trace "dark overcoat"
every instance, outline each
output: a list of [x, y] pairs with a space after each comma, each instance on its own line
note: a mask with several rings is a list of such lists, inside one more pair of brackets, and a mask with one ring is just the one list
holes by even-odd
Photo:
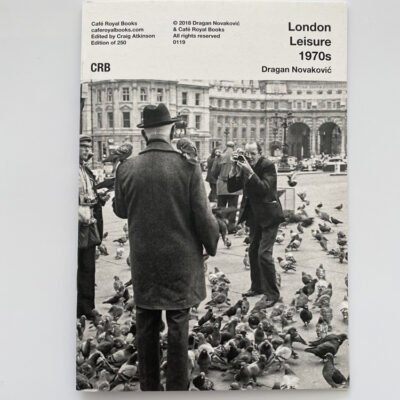
[[238, 223], [246, 221], [250, 224], [254, 223], [263, 227], [270, 225], [270, 217], [266, 203], [274, 201], [279, 201], [277, 194], [277, 174], [275, 165], [265, 157], [261, 156], [254, 167], [254, 173], [249, 180], [242, 175], [229, 177], [227, 184], [228, 191], [234, 192], [243, 188], [243, 195]]
[[170, 144], [160, 140], [150, 141], [147, 147], [138, 156], [123, 162], [118, 168], [116, 175], [114, 210], [117, 216], [128, 219], [131, 265], [135, 299], [137, 306], [147, 309], [171, 310], [188, 308], [203, 301], [206, 296], [205, 279], [203, 263], [203, 246], [208, 255], [215, 256], [219, 234], [217, 222], [210, 209], [199, 164], [190, 162], [172, 148]]

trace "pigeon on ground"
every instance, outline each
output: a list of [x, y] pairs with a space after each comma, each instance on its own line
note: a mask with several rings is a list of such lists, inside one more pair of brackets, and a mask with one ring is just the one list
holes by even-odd
[[348, 379], [346, 379], [340, 371], [335, 367], [334, 362], [334, 357], [332, 353], [327, 353], [324, 358], [324, 366], [322, 372], [322, 374], [327, 383], [333, 388], [344, 387], [348, 383]]

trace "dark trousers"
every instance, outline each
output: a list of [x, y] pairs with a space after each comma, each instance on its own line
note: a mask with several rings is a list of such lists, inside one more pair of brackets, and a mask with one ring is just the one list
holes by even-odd
[[77, 290], [78, 294], [77, 301], [77, 317], [84, 315], [91, 318], [92, 311], [95, 307], [95, 246], [83, 249], [78, 249], [78, 261], [77, 284]]
[[[137, 342], [139, 366], [140, 386], [142, 391], [160, 391], [160, 340], [159, 336], [161, 321], [161, 310], [150, 310], [136, 307], [136, 317], [137, 333], [136, 338]], [[166, 315], [168, 331], [167, 369], [166, 376], [166, 390], [170, 391], [179, 390], [188, 390], [189, 383], [188, 374], [188, 341], [189, 319], [189, 309], [183, 309], [181, 310], [167, 310]]]
[[217, 200], [216, 187], [216, 183], [209, 183], [211, 189], [209, 193], [208, 198], [210, 202], [215, 202]]
[[251, 290], [260, 293], [266, 294], [269, 300], [278, 300], [280, 296], [280, 292], [276, 280], [276, 273], [273, 255], [273, 248], [278, 230], [278, 226], [263, 228], [256, 224], [250, 224], [250, 239], [249, 254], [251, 281]]
[[[218, 207], [223, 207], [221, 208], [229, 207], [233, 207], [237, 208], [238, 204], [238, 200], [239, 196], [237, 195], [218, 195], [217, 206]], [[234, 227], [235, 227], [236, 211], [233, 211], [227, 214], [227, 218], [229, 222], [228, 228], [228, 232], [231, 232]]]

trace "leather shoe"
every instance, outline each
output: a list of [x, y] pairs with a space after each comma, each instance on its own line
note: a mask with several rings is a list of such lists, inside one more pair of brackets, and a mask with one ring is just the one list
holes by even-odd
[[268, 300], [266, 303], [266, 308], [269, 308], [274, 306], [279, 300], [278, 299], [276, 300]]
[[261, 292], [257, 292], [250, 289], [251, 290], [249, 290], [241, 295], [248, 297], [252, 297], [262, 294]]

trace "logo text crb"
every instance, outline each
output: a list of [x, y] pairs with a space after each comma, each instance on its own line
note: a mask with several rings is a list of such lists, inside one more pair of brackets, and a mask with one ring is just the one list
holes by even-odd
[[111, 68], [110, 63], [104, 63], [98, 62], [100, 63], [92, 63], [91, 66], [91, 71], [94, 72], [109, 72]]

